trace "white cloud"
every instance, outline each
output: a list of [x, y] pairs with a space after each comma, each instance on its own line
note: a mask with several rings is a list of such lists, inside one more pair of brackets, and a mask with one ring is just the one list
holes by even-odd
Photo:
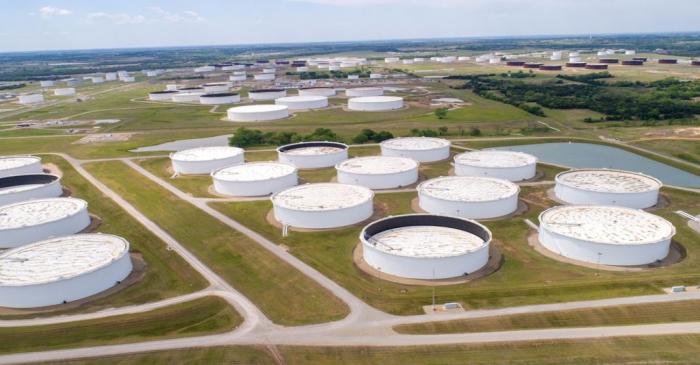
[[115, 24], [130, 24], [153, 23], [178, 23], [187, 22], [191, 23], [207, 21], [199, 13], [190, 10], [179, 13], [170, 12], [158, 7], [148, 7], [148, 14], [138, 14], [134, 15], [123, 13], [111, 13], [99, 12], [89, 13], [87, 17], [88, 21], [109, 21]]
[[43, 18], [50, 18], [56, 16], [64, 16], [72, 14], [72, 11], [71, 11], [67, 9], [50, 6], [44, 6], [39, 9], [39, 15]]

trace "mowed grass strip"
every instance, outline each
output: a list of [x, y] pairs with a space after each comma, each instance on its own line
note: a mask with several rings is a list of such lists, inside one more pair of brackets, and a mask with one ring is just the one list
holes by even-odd
[[231, 331], [243, 321], [240, 315], [223, 299], [216, 297], [205, 297], [191, 301], [142, 313], [115, 316], [106, 318], [50, 325], [0, 328], [0, 353], [12, 353], [49, 350], [74, 347], [126, 343], [150, 340], [193, 336]]
[[167, 181], [184, 192], [196, 197], [216, 197], [209, 192], [209, 188], [212, 184], [212, 177], [208, 175], [180, 175], [172, 179], [173, 172], [171, 168], [171, 162], [169, 158], [165, 157], [160, 157], [156, 158], [141, 159], [134, 161], [142, 167], [160, 178]]
[[164, 189], [121, 162], [112, 161], [87, 164], [86, 168], [98, 178], [164, 229], [197, 256], [206, 264], [249, 298], [274, 322], [286, 325], [295, 325], [326, 322], [343, 318], [348, 312], [347, 306], [331, 293], [250, 239]]
[[395, 326], [394, 330], [403, 334], [439, 334], [450, 333], [483, 332], [549, 328], [609, 326], [677, 322], [685, 322], [700, 321], [700, 300], [688, 300], [686, 301], [616, 306], [536, 313], [532, 313], [498, 316], [494, 317], [410, 324]]
[[[300, 347], [280, 346], [279, 351], [286, 365], [354, 365], [358, 364], [385, 365], [429, 364], [436, 365], [489, 365], [496, 364], [521, 365], [532, 364], [543, 365], [606, 364], [638, 365], [643, 364], [700, 364], [697, 355], [700, 351], [700, 335], [671, 335], [666, 336], [623, 337], [596, 339], [539, 341], [434, 346], [388, 347]], [[133, 354], [70, 361], [54, 362], [50, 364], [84, 365], [97, 363], [104, 364], [228, 364], [265, 365], [278, 363], [260, 347], [248, 347], [233, 346], [229, 347], [198, 348]]]
[[97, 231], [121, 236], [129, 240], [131, 251], [140, 253], [146, 263], [145, 274], [143, 279], [111, 295], [91, 301], [74, 308], [41, 313], [22, 313], [0, 316], [6, 319], [12, 318], [33, 317], [40, 315], [51, 315], [93, 311], [109, 307], [118, 307], [155, 301], [200, 290], [206, 287], [206, 280], [193, 269], [175, 252], [167, 250], [167, 245], [149, 231], [111, 200], [107, 198], [95, 187], [74, 170], [65, 160], [57, 156], [43, 155], [42, 162], [55, 164], [63, 173], [62, 184], [72, 192], [72, 196], [88, 201], [89, 212], [101, 218], [102, 222]]

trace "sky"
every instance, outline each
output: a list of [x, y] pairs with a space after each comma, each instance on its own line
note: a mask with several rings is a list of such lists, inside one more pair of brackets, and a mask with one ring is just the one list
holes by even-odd
[[282, 43], [456, 37], [549, 35], [566, 34], [629, 33], [700, 31], [700, 0], [387, 0], [170, 0], [166, 1], [128, 0], [44, 0], [0, 0], [0, 52], [75, 49], [268, 43]]

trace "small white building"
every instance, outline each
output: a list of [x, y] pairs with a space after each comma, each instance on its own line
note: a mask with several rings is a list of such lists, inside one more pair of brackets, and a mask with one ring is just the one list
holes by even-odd
[[531, 155], [519, 152], [499, 150], [479, 150], [481, 151], [466, 152], [455, 156], [454, 161], [455, 174], [459, 176], [472, 176], [491, 177], [503, 179], [511, 181], [519, 181], [531, 179], [536, 176], [536, 168], [537, 158]]
[[42, 80], [41, 82], [40, 80], [40, 85], [42, 88], [46, 88], [54, 86], [54, 81], [52, 80]]
[[240, 164], [244, 162], [244, 150], [237, 147], [217, 146], [211, 147], [202, 147], [184, 150], [169, 154], [173, 171], [178, 174], [209, 174], [216, 170], [230, 166]]
[[132, 264], [129, 252], [129, 243], [123, 238], [106, 234], [80, 234], [49, 239], [9, 250], [0, 254], [0, 307], [19, 308], [29, 308], [49, 306], [75, 301], [100, 293], [118, 284], [129, 276], [132, 270]]
[[413, 159], [420, 162], [433, 162], [447, 159], [450, 155], [451, 142], [445, 139], [428, 137], [403, 137], [386, 140], [380, 143], [381, 153], [384, 156], [399, 157], [405, 157]]
[[271, 81], [275, 80], [275, 74], [273, 73], [263, 73], [259, 74], [254, 74], [254, 80], [257, 81]]
[[235, 196], [262, 196], [272, 194], [294, 186], [298, 184], [297, 169], [295, 166], [285, 163], [271, 162], [253, 162], [245, 163], [224, 168], [213, 172], [212, 176], [215, 190], [221, 194]]
[[357, 157], [340, 162], [336, 166], [338, 182], [346, 184], [352, 184], [364, 186], [373, 189], [388, 189], [405, 187], [414, 184], [418, 178], [418, 173], [419, 163], [415, 160], [409, 158], [381, 156], [368, 156], [364, 157]]
[[672, 238], [675, 234], [675, 227], [668, 221], [661, 217], [640, 210], [616, 206], [584, 205], [572, 205], [570, 206], [557, 206], [544, 211], [540, 215], [539, 241], [547, 249], [561, 256], [584, 262], [607, 265], [632, 266], [650, 264], [663, 259], [668, 255]]
[[312, 169], [332, 167], [348, 158], [348, 146], [344, 143], [320, 141], [311, 141], [307, 142], [302, 142], [285, 145], [277, 148], [278, 158], [280, 162], [291, 164], [301, 169]]
[[55, 96], [72, 96], [76, 94], [76, 89], [71, 87], [67, 88], [57, 88], [53, 90]]
[[271, 197], [275, 219], [284, 225], [301, 228], [316, 229], [336, 228], [356, 224], [369, 218], [373, 213], [373, 200], [374, 194], [370, 189], [356, 185], [332, 183], [318, 183], [301, 185], [276, 193]]
[[18, 97], [18, 102], [23, 105], [29, 105], [36, 104], [44, 102], [44, 99], [43, 94], [39, 93], [28, 93], [26, 94], [20, 94]]
[[520, 189], [517, 185], [507, 180], [493, 178], [458, 176], [449, 176], [431, 179], [423, 182], [417, 187], [420, 208], [432, 214], [448, 215], [474, 219], [487, 219], [505, 216], [516, 211], [518, 206], [518, 196]]
[[479, 270], [487, 264], [489, 259], [489, 250], [492, 234], [486, 227], [474, 221], [457, 217], [422, 214], [410, 214], [384, 218], [367, 225], [360, 234], [364, 261], [375, 270], [399, 277], [417, 279], [444, 279], [468, 275]]

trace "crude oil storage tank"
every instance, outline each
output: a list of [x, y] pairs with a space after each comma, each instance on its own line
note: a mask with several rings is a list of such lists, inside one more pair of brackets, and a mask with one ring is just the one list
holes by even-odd
[[387, 189], [398, 188], [408, 186], [416, 182], [418, 178], [418, 173], [419, 163], [415, 160], [409, 158], [399, 157], [377, 156], [367, 156], [363, 157], [357, 157], [340, 162], [336, 166], [338, 182], [346, 184], [352, 184], [364, 186], [373, 189]]
[[178, 93], [178, 91], [176, 90], [161, 90], [163, 91], [158, 91], [150, 92], [149, 95], [149, 100], [154, 101], [168, 101], [172, 100], [173, 96], [174, 95]]
[[55, 96], [71, 96], [76, 94], [76, 92], [75, 88], [69, 87], [71, 88], [57, 88], [53, 90]]
[[254, 74], [254, 80], [257, 81], [270, 81], [275, 80], [275, 74], [273, 73], [263, 73], [259, 74]]
[[556, 197], [569, 204], [583, 204], [616, 205], [640, 209], [651, 207], [657, 204], [659, 191], [662, 186], [662, 182], [656, 178], [640, 173], [619, 170], [603, 169], [576, 169], [559, 173], [555, 179], [556, 184], [554, 190]]
[[206, 94], [220, 93], [224, 93], [228, 92], [232, 85], [230, 82], [218, 82], [214, 83], [206, 83], [201, 85], [201, 86]]
[[230, 75], [229, 77], [229, 81], [233, 81], [237, 82], [240, 81], [245, 81], [247, 77], [246, 74], [242, 74], [238, 75]]
[[294, 96], [282, 97], [275, 100], [275, 104], [287, 106], [291, 110], [296, 110], [317, 109], [324, 108], [328, 106], [328, 98], [324, 96], [316, 96], [313, 95], [309, 96]]
[[277, 148], [278, 158], [280, 162], [289, 163], [301, 169], [311, 169], [331, 167], [348, 158], [348, 145], [337, 142], [313, 141], [308, 142], [302, 142], [285, 145]]
[[314, 88], [303, 88], [298, 90], [298, 94], [301, 96], [323, 96], [328, 97], [335, 96], [336, 92], [335, 88], [327, 87], [316, 87]]
[[42, 80], [41, 82], [40, 80], [40, 85], [42, 88], [46, 88], [54, 86], [54, 81], [50, 80]]
[[29, 174], [27, 175], [17, 175], [0, 178], [0, 206], [34, 199], [59, 197], [64, 193], [61, 185], [59, 176], [47, 174]]
[[101, 292], [116, 285], [128, 277], [132, 270], [132, 264], [129, 252], [129, 243], [121, 237], [105, 234], [81, 234], [54, 238], [34, 243], [6, 251], [0, 254], [0, 306], [14, 308], [28, 308], [55, 305], [82, 299]]
[[198, 102], [201, 96], [204, 95], [204, 91], [184, 91], [180, 90], [182, 91], [171, 94], [171, 100], [174, 102]]
[[513, 181], [519, 181], [531, 179], [535, 176], [537, 159], [535, 156], [519, 152], [495, 150], [479, 150], [481, 151], [466, 152], [455, 156], [454, 161], [455, 174], [459, 176], [474, 176], [493, 177]]
[[11, 156], [0, 156], [0, 177], [4, 177], [16, 175], [31, 174], [37, 174], [42, 173], [42, 169], [41, 158], [39, 157], [27, 155], [15, 155]]
[[507, 180], [493, 178], [462, 176], [449, 176], [436, 178], [422, 182], [417, 188], [420, 208], [432, 214], [448, 215], [474, 219], [487, 219], [505, 216], [517, 210], [519, 189], [517, 185]]
[[276, 120], [286, 118], [289, 116], [289, 107], [282, 105], [274, 105], [264, 104], [262, 105], [248, 105], [230, 108], [228, 109], [227, 114], [229, 120], [235, 122], [246, 122], [263, 121]]
[[221, 194], [235, 196], [262, 196], [272, 194], [297, 185], [298, 180], [297, 175], [297, 168], [292, 165], [284, 163], [269, 161], [271, 162], [250, 162], [224, 168], [216, 171], [212, 173], [214, 187], [217, 192]]
[[664, 259], [668, 255], [672, 236], [675, 234], [675, 227], [665, 219], [641, 210], [616, 206], [584, 205], [569, 205], [550, 208], [540, 214], [539, 219], [540, 223], [539, 236], [540, 243], [549, 250], [559, 255], [580, 261], [606, 265], [632, 266], [649, 264]]
[[377, 96], [382, 96], [384, 92], [383, 88], [379, 87], [360, 87], [356, 88], [349, 88], [345, 90], [346, 97], [356, 97]]
[[224, 92], [226, 93], [220, 93], [204, 94], [199, 97], [200, 104], [207, 105], [216, 105], [237, 103], [240, 102], [240, 95], [236, 93]]
[[244, 150], [237, 147], [217, 146], [211, 147], [202, 147], [184, 150], [169, 154], [173, 171], [178, 174], [209, 174], [214, 171], [222, 168], [243, 163], [244, 161]]
[[375, 111], [387, 111], [401, 109], [404, 105], [404, 100], [402, 97], [390, 96], [368, 96], [366, 97], [360, 97], [350, 98], [348, 101], [348, 109], [355, 111], [366, 111], [370, 112]]
[[373, 200], [374, 194], [370, 189], [356, 185], [333, 183], [317, 183], [297, 186], [277, 193], [271, 197], [275, 219], [285, 225], [301, 228], [316, 229], [336, 228], [356, 224], [369, 218], [373, 213]]
[[88, 227], [91, 221], [87, 209], [87, 204], [84, 200], [72, 198], [50, 198], [25, 201], [8, 205], [0, 206], [0, 249], [17, 247], [53, 237], [68, 235], [77, 233]]
[[465, 275], [476, 272], [487, 264], [489, 259], [489, 247], [492, 235], [488, 228], [474, 221], [458, 217], [423, 214], [410, 214], [384, 218], [367, 225], [360, 234], [364, 262], [380, 272], [405, 278], [422, 279], [446, 279]]
[[249, 90], [248, 95], [249, 99], [256, 101], [274, 100], [280, 98], [285, 97], [287, 94], [285, 89], [258, 89], [254, 90]]
[[443, 160], [449, 158], [450, 152], [451, 142], [445, 139], [429, 137], [405, 137], [386, 140], [380, 143], [381, 153], [383, 156], [404, 157], [410, 158], [420, 162], [431, 162]]

